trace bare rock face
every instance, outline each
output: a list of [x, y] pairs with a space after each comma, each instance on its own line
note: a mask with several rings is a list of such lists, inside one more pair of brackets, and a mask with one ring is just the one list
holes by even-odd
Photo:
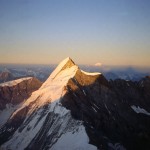
[[122, 150], [127, 149], [131, 150], [134, 149], [140, 149], [144, 148], [146, 150], [150, 149], [150, 128], [149, 130], [150, 122], [150, 100], [150, 78], [148, 77], [144, 78], [138, 82], [127, 81], [119, 79], [117, 80], [108, 82], [103, 75], [99, 74], [93, 76], [83, 73], [79, 69], [75, 76], [70, 79], [66, 87], [67, 92], [64, 96], [61, 101], [62, 105], [71, 111], [73, 118], [83, 121], [88, 135], [90, 139], [90, 143], [97, 146], [99, 150], [100, 149], [118, 149]]
[[6, 104], [9, 103], [13, 104], [17, 104], [21, 102], [25, 99], [26, 99], [30, 96], [32, 92], [38, 89], [42, 84], [39, 80], [33, 77], [26, 77], [28, 78], [23, 78], [16, 80], [11, 81], [0, 84], [0, 108], [1, 110], [4, 109]]

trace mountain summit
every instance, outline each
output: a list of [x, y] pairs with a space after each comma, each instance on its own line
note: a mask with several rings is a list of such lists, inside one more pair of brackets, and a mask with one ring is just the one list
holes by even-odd
[[[56, 69], [52, 73], [45, 83], [41, 87], [40, 89], [32, 93], [31, 97], [17, 110], [13, 113], [11, 117], [5, 125], [0, 131], [1, 143], [7, 142], [1, 146], [5, 149], [17, 149], [21, 150], [26, 148], [27, 149], [72, 149], [76, 149], [80, 148], [87, 149], [91, 150], [91, 149], [95, 150], [97, 147], [88, 144], [89, 140], [84, 127], [82, 121], [77, 120], [73, 119], [69, 110], [62, 106], [61, 101], [63, 97], [69, 90], [67, 88], [73, 79], [77, 81], [75, 77], [83, 76], [82, 78], [87, 76], [86, 80], [90, 82], [90, 75], [92, 80], [94, 76], [98, 77], [101, 75], [100, 73], [92, 74], [87, 73], [80, 70], [78, 66], [68, 57], [60, 63]], [[71, 146], [74, 142], [74, 147]]]
[[[46, 81], [41, 88], [42, 88], [46, 87], [49, 83], [50, 82], [56, 78], [58, 74], [59, 74], [63, 71], [66, 70], [66, 75], [70, 73], [73, 73], [73, 69], [75, 70], [74, 71], [78, 69], [78, 65], [77, 67], [70, 57], [68, 57], [61, 62], [60, 63], [56, 68], [51, 74], [50, 76]], [[72, 72], [67, 72], [70, 70]], [[69, 68], [74, 68], [72, 69]]]
[[122, 80], [108, 81], [105, 78], [101, 73], [89, 73], [82, 70], [68, 57], [59, 64], [49, 77], [37, 91], [33, 92], [31, 96], [22, 104], [20, 108], [15, 111], [4, 125], [0, 129], [0, 143], [3, 150], [49, 150], [75, 150], [79, 149], [94, 150], [100, 149], [101, 150], [123, 150], [127, 149], [131, 150], [136, 149], [142, 149], [149, 150], [150, 146], [150, 116], [149, 118], [150, 106], [150, 91], [149, 87], [150, 79], [148, 78], [142, 80], [137, 83]]

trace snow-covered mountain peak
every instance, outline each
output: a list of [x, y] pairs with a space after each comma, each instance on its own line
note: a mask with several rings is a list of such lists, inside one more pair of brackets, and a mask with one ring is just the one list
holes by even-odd
[[75, 66], [75, 64], [70, 57], [67, 57], [67, 58], [60, 62], [59, 64], [50, 76], [50, 78], [54, 79], [60, 72], [68, 68], [72, 68], [70, 67]]
[[[110, 81], [106, 80], [102, 74], [98, 73], [89, 73], [81, 70], [70, 58], [65, 58], [58, 66], [39, 90], [35, 91], [11, 116], [8, 120], [0, 129], [0, 149], [7, 150], [9, 149], [14, 150], [59, 150], [59, 149], [70, 150], [84, 149], [89, 150], [103, 149], [110, 150], [125, 150], [124, 146], [128, 149], [144, 149], [149, 150], [150, 132], [149, 128], [150, 124], [149, 115], [150, 111], [148, 106], [149, 102], [150, 85], [149, 77], [137, 83], [122, 80]], [[143, 144], [142, 140], [147, 141]]]
[[[81, 149], [96, 150], [97, 148], [89, 143], [89, 139], [84, 126], [83, 125], [82, 121], [75, 120], [71, 115], [70, 110], [65, 108], [62, 104], [61, 101], [65, 95], [69, 92], [69, 86], [72, 85], [79, 86], [80, 88], [80, 83], [85, 76], [84, 82], [87, 81], [87, 83], [90, 79], [89, 75], [84, 74], [74, 62], [70, 58], [66, 58], [66, 59], [62, 61], [50, 76], [40, 89], [32, 93], [31, 97], [27, 99], [25, 103], [11, 115], [10, 120], [12, 121], [5, 123], [11, 124], [11, 130], [13, 137], [5, 143], [2, 147], [5, 149], [16, 149], [20, 150], [27, 149], [40, 149], [38, 150], [45, 149], [62, 149], [63, 146], [65, 150], [70, 149], [76, 150], [74, 149]], [[73, 148], [72, 148], [72, 142], [77, 141]], [[49, 139], [48, 144], [47, 142], [45, 146], [45, 142], [44, 140]], [[1, 129], [0, 134], [3, 133], [3, 129]], [[43, 144], [38, 145], [35, 143], [42, 143]], [[73, 80], [77, 82], [72, 83]], [[9, 129], [5, 132], [9, 132]], [[94, 78], [93, 74], [91, 77]], [[39, 142], [40, 138], [42, 141]], [[4, 141], [8, 140], [6, 138]], [[65, 140], [65, 145], [63, 144]]]
[[21, 109], [25, 107], [30, 105], [32, 103], [34, 107], [30, 109], [30, 113], [36, 109], [38, 106], [38, 108], [44, 106], [45, 104], [49, 104], [53, 102], [59, 102], [60, 98], [64, 96], [62, 95], [65, 95], [66, 91], [65, 87], [67, 86], [69, 80], [74, 77], [79, 70], [79, 67], [69, 58], [67, 58], [61, 62], [52, 73], [49, 77], [43, 84], [40, 89], [32, 93], [31, 97], [24, 103]]
[[99, 73], [90, 73], [82, 71], [69, 57], [65, 59], [56, 67], [56, 68], [49, 77], [43, 84], [40, 89], [32, 93], [31, 97], [24, 103], [23, 107], [29, 106], [31, 102], [32, 103], [34, 104], [34, 108], [29, 110], [31, 110], [31, 113], [37, 107], [41, 107], [45, 105], [46, 104], [59, 101], [66, 93], [67, 91], [66, 87], [72, 84], [72, 79], [76, 80], [75, 86], [77, 86], [78, 83], [84, 86], [92, 84], [101, 76], [103, 76]]
[[[61, 72], [74, 66], [76, 67], [74, 68], [78, 68], [79, 67], [75, 65], [75, 64], [70, 57], [67, 57], [67, 58], [60, 62], [59, 64], [49, 77], [46, 81], [42, 86], [41, 89], [47, 87], [51, 82], [53, 80], [59, 75], [57, 74], [61, 74]], [[71, 72], [67, 72], [66, 73], [67, 76], [67, 73], [71, 74], [69, 73]], [[73, 70], [72, 68], [70, 71]]]

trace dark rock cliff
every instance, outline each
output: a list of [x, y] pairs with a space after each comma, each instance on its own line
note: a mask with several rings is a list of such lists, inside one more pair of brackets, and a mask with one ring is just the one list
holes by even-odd
[[121, 146], [117, 145], [122, 150], [121, 145], [130, 150], [137, 149], [142, 149], [149, 150], [150, 146], [150, 128], [149, 130], [150, 122], [150, 116], [140, 113], [136, 113], [132, 108], [132, 106], [137, 106], [150, 112], [150, 78], [147, 77], [138, 82], [136, 82], [121, 80], [120, 79], [108, 82], [102, 75], [92, 76], [88, 76], [78, 72], [74, 78], [70, 79], [66, 87], [67, 91], [66, 95], [62, 98], [61, 102], [63, 106], [70, 110], [72, 115], [75, 119], [82, 120], [86, 128], [87, 133], [90, 139], [90, 143], [97, 146], [100, 149], [110, 149], [115, 147], [117, 142]]

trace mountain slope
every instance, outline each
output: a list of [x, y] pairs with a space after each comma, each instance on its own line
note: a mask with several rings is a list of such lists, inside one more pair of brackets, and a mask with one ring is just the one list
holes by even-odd
[[42, 84], [38, 79], [30, 77], [26, 78], [23, 78], [16, 80], [11, 81], [0, 84], [0, 126], [5, 123], [10, 116], [12, 112], [13, 112], [18, 108], [19, 108], [22, 102], [29, 97], [30, 97], [31, 93], [39, 88]]
[[136, 149], [141, 149], [150, 150], [150, 130], [149, 101], [150, 97], [149, 92], [150, 81], [149, 77], [138, 82], [134, 82], [121, 80], [117, 80], [108, 82], [101, 73], [88, 73], [81, 70], [70, 58], [65, 58], [58, 66], [42, 86], [39, 90], [35, 91], [19, 109], [14, 112], [6, 123], [0, 130], [0, 143], [2, 149], [35, 150], [57, 150], [61, 149], [68, 150], [85, 149], [90, 150], [94, 150], [98, 149], [103, 150], [123, 150], [127, 149], [131, 150]]
[[[74, 64], [70, 58], [67, 58], [59, 65], [51, 75], [48, 80], [44, 83], [40, 89], [33, 93], [29, 99], [25, 102], [23, 106], [14, 113], [5, 125], [1, 128], [0, 133], [1, 143], [6, 142], [2, 147], [5, 149], [20, 149], [18, 150], [25, 149], [56, 149], [60, 148], [69, 149], [75, 149], [80, 148], [92, 150], [96, 149], [96, 147], [88, 144], [88, 137], [83, 126], [81, 121], [78, 121], [72, 118], [70, 111], [61, 106], [60, 100], [66, 92], [65, 86], [66, 86], [69, 79], [74, 77], [79, 68]], [[75, 143], [73, 148], [71, 143], [76, 140], [77, 145]], [[10, 138], [10, 139], [7, 143], [6, 141]], [[63, 144], [65, 140], [67, 143]], [[12, 139], [10, 137], [13, 135]], [[83, 138], [83, 140], [80, 139]]]
[[16, 80], [11, 81], [3, 83], [0, 84], [0, 109], [4, 109], [6, 104], [12, 103], [10, 104], [17, 104], [21, 102], [25, 99], [29, 97], [31, 93], [39, 88], [42, 84], [38, 79], [31, 77], [26, 77], [28, 78], [23, 78]]

